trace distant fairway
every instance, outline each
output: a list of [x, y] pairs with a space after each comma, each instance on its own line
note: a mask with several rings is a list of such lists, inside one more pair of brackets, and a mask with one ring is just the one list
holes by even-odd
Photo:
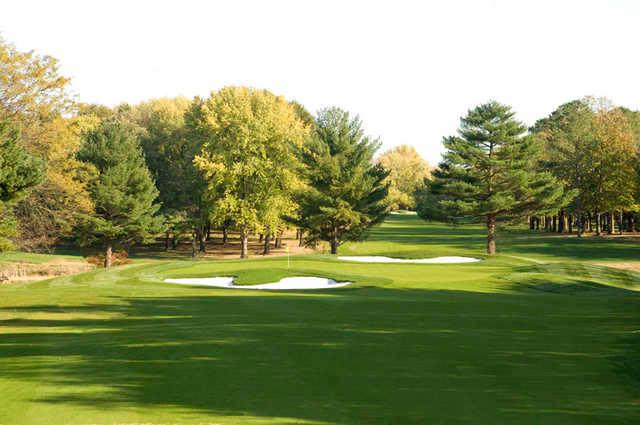
[[[320, 255], [292, 257], [289, 269], [286, 257], [234, 261], [138, 260], [132, 265], [35, 283], [0, 286], [0, 425], [157, 424], [523, 424], [640, 424], [640, 274], [593, 264], [640, 261], [640, 238], [579, 239], [514, 230], [500, 234], [497, 257], [486, 260], [481, 226], [452, 227], [423, 221], [412, 215], [394, 215], [372, 231], [368, 241], [341, 246], [340, 255], [381, 255], [406, 258], [461, 256], [484, 258], [482, 262], [465, 264], [356, 264]], [[238, 284], [273, 282], [288, 276], [319, 276], [354, 282], [352, 286], [324, 291], [268, 292], [192, 287], [162, 283], [163, 278], [235, 276]]]

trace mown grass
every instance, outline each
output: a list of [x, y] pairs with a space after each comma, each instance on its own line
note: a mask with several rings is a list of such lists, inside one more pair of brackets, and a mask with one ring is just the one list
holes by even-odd
[[74, 260], [83, 261], [83, 257], [78, 253], [67, 251], [58, 252], [50, 254], [48, 253], [23, 252], [15, 251], [8, 251], [6, 252], [0, 252], [0, 264], [5, 263], [20, 262], [24, 263], [41, 264], [52, 261], [59, 260], [66, 260], [64, 261]]
[[[499, 256], [478, 263], [451, 265], [345, 263], [323, 255], [291, 257], [291, 269], [284, 257], [242, 261], [152, 261], [34, 283], [0, 287], [0, 424], [204, 424], [638, 424], [640, 415], [640, 275], [591, 264], [612, 261], [637, 261], [640, 248], [634, 239], [570, 239], [510, 231], [502, 234]], [[484, 258], [481, 227], [450, 228], [441, 224], [425, 223], [412, 216], [392, 216], [363, 243], [349, 243], [340, 249], [344, 255], [386, 255], [406, 257], [470, 255]], [[287, 276], [314, 275], [355, 282], [352, 286], [329, 291], [263, 292], [168, 285], [161, 281], [167, 277], [231, 276], [244, 284], [271, 282]]]

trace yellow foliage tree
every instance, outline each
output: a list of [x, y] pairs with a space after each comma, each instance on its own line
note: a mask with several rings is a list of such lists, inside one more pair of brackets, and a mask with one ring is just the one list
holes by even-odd
[[16, 206], [16, 213], [21, 234], [19, 244], [27, 248], [51, 245], [59, 236], [67, 235], [73, 225], [75, 213], [90, 211], [91, 203], [86, 188], [87, 169], [74, 158], [80, 146], [81, 129], [74, 115], [74, 102], [67, 89], [69, 79], [59, 75], [57, 60], [49, 56], [38, 55], [33, 52], [20, 52], [12, 45], [0, 40], [0, 119], [10, 121], [21, 130], [21, 143], [28, 151], [44, 160], [47, 166], [44, 182], [32, 191], [30, 195]]
[[248, 235], [250, 231], [260, 231], [277, 226], [281, 217], [294, 211], [293, 190], [297, 183], [295, 148], [301, 147], [308, 133], [308, 129], [298, 116], [294, 108], [282, 97], [276, 96], [268, 91], [242, 87], [226, 87], [212, 94], [204, 103], [202, 109], [203, 117], [200, 132], [206, 139], [201, 153], [196, 159], [197, 166], [205, 173], [208, 183], [209, 198], [214, 200], [214, 210], [216, 215], [232, 221], [241, 233], [241, 259], [248, 256]]
[[390, 185], [388, 198], [389, 206], [392, 210], [403, 209], [413, 209], [416, 205], [415, 195], [417, 191], [424, 187], [424, 180], [430, 178], [430, 168], [428, 164], [419, 154], [414, 147], [407, 145], [401, 145], [390, 149], [383, 153], [377, 160], [382, 166], [390, 172], [388, 179]]

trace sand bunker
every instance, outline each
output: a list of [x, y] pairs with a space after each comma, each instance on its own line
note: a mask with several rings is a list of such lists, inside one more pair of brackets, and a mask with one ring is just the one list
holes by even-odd
[[464, 263], [477, 262], [482, 260], [476, 258], [455, 256], [447, 256], [424, 259], [404, 259], [381, 256], [339, 256], [338, 260], [369, 263], [408, 263], [431, 264], [443, 264]]
[[337, 282], [331, 279], [316, 277], [292, 277], [284, 278], [277, 282], [254, 285], [233, 285], [234, 277], [214, 277], [212, 278], [192, 278], [170, 279], [165, 279], [164, 282], [188, 285], [193, 285], [217, 287], [223, 288], [244, 289], [275, 290], [296, 290], [319, 289], [325, 289], [342, 287], [350, 284], [352, 282]]

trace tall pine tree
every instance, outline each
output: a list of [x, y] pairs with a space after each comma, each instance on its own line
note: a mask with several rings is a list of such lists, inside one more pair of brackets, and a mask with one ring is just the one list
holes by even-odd
[[431, 194], [426, 205], [419, 212], [424, 218], [435, 217], [454, 221], [466, 218], [483, 218], [487, 227], [487, 253], [491, 255], [496, 253], [496, 224], [498, 220], [519, 218], [529, 213], [565, 203], [563, 188], [549, 172], [538, 172], [536, 167], [541, 151], [541, 144], [526, 133], [526, 127], [515, 119], [510, 107], [493, 101], [470, 110], [466, 117], [462, 118], [458, 136], [446, 137], [443, 142], [446, 150], [439, 168], [434, 174], [434, 181], [430, 184]]
[[94, 214], [86, 219], [81, 228], [81, 235], [86, 242], [101, 241], [105, 248], [105, 267], [111, 267], [111, 255], [114, 244], [122, 244], [127, 246], [135, 242], [146, 240], [160, 228], [159, 218], [155, 215], [159, 208], [159, 204], [153, 203], [159, 194], [144, 159], [136, 131], [129, 125], [116, 120], [110, 120], [104, 122], [88, 133], [82, 150], [78, 154], [79, 160], [92, 164], [98, 173], [90, 185], [90, 193], [95, 206]]
[[306, 169], [306, 178], [308, 185], [299, 192], [300, 214], [296, 224], [307, 231], [307, 243], [312, 244], [320, 240], [329, 241], [332, 254], [336, 254], [339, 246], [343, 241], [360, 239], [367, 228], [382, 221], [387, 213], [386, 198], [388, 194], [387, 172], [380, 164], [373, 164], [373, 157], [380, 143], [365, 136], [360, 119], [350, 117], [348, 113], [338, 108], [331, 108], [320, 111], [318, 116], [314, 134], [306, 144], [301, 157]]

